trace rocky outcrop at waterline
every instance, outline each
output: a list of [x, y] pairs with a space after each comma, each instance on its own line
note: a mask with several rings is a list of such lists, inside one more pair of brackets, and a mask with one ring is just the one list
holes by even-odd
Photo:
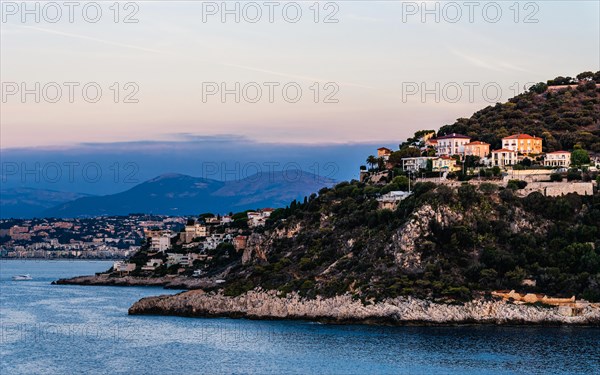
[[80, 285], [103, 286], [148, 286], [163, 287], [167, 289], [196, 289], [214, 287], [215, 282], [205, 279], [197, 279], [179, 276], [151, 277], [142, 277], [126, 276], [118, 277], [108, 274], [99, 274], [101, 275], [80, 276], [67, 279], [60, 279], [52, 282], [52, 284], [63, 285]]
[[348, 295], [327, 298], [305, 299], [292, 292], [285, 297], [279, 297], [275, 291], [254, 290], [236, 297], [229, 297], [219, 293], [206, 293], [201, 290], [194, 290], [173, 295], [142, 298], [129, 309], [130, 315], [169, 315], [193, 317], [225, 317], [259, 319], [296, 319], [335, 323], [391, 324], [456, 324], [471, 323], [494, 324], [557, 324], [600, 325], [600, 306], [589, 304], [583, 308], [573, 309], [572, 308], [518, 304], [497, 300], [478, 299], [464, 304], [445, 304], [409, 297], [400, 297], [366, 305]]

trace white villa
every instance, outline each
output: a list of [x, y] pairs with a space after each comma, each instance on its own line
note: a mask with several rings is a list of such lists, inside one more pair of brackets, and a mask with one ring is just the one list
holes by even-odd
[[459, 134], [454, 133], [437, 138], [437, 155], [442, 156], [446, 155], [447, 156], [455, 155], [464, 153], [466, 144], [470, 143], [470, 137]]
[[502, 168], [511, 165], [518, 164], [518, 155], [517, 151], [512, 150], [503, 148], [503, 149], [496, 150], [492, 151], [491, 162], [491, 166], [497, 166]]
[[403, 158], [402, 161], [402, 169], [405, 171], [418, 171], [421, 169], [426, 169], [427, 165], [427, 161], [430, 160], [437, 159], [434, 157], [412, 157], [410, 158]]
[[216, 249], [219, 244], [225, 242], [231, 242], [232, 240], [232, 234], [215, 233], [206, 238], [202, 243], [203, 247], [203, 249], [208, 250], [212, 250]]
[[150, 251], [155, 252], [163, 252], [170, 249], [171, 247], [171, 237], [167, 234], [165, 233], [160, 236], [154, 237], [150, 237]]
[[557, 151], [555, 152], [547, 153], [544, 158], [544, 166], [555, 167], [563, 167], [568, 168], [571, 164], [571, 153], [567, 151]]

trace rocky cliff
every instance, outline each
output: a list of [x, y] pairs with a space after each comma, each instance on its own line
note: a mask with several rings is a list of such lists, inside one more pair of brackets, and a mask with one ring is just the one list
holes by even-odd
[[462, 324], [466, 323], [505, 324], [565, 324], [600, 325], [600, 306], [590, 304], [575, 311], [571, 309], [546, 306], [519, 305], [496, 300], [477, 299], [463, 304], [444, 304], [411, 297], [398, 297], [366, 305], [347, 294], [330, 298], [305, 299], [295, 293], [291, 293], [281, 299], [274, 291], [253, 290], [236, 297], [229, 297], [219, 293], [206, 293], [199, 290], [172, 295], [143, 298], [128, 309], [131, 315], [153, 314], [198, 317], [226, 317], [260, 319], [302, 319], [334, 323], [391, 324], [395, 325], [410, 324]]

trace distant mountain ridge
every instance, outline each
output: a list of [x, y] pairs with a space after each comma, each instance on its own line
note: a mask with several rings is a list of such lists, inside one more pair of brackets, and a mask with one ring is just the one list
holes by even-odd
[[174, 173], [164, 174], [144, 182], [124, 192], [109, 195], [84, 197], [60, 204], [43, 211], [42, 216], [49, 217], [75, 217], [109, 215], [125, 215], [134, 212], [169, 215], [195, 215], [206, 212], [223, 213], [236, 212], [264, 207], [285, 207], [291, 200], [304, 198], [324, 187], [329, 187], [334, 184], [334, 180], [298, 170], [283, 172], [279, 171], [257, 174], [236, 181], [221, 181]]
[[9, 189], [4, 189], [0, 190], [0, 218], [28, 218], [38, 216], [45, 210], [60, 204], [80, 198], [89, 196], [86, 194], [56, 191], [44, 189], [24, 188], [13, 188]]

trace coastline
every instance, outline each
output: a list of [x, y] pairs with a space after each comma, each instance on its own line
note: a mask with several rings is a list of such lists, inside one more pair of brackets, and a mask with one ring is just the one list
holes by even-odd
[[213, 287], [215, 283], [205, 279], [194, 279], [187, 277], [182, 277], [178, 276], [172, 277], [167, 276], [163, 277], [144, 278], [127, 276], [119, 277], [112, 277], [106, 274], [98, 275], [80, 276], [71, 278], [61, 279], [52, 282], [52, 285], [71, 285], [94, 286], [120, 286], [124, 287], [131, 286], [141, 286], [162, 287], [166, 289], [181, 289], [192, 290]]
[[516, 325], [571, 325], [600, 326], [600, 306], [590, 305], [573, 315], [558, 307], [525, 305], [509, 303], [501, 300], [490, 300], [478, 299], [462, 304], [446, 304], [409, 297], [403, 297], [388, 299], [378, 303], [363, 305], [361, 301], [353, 300], [350, 294], [328, 298], [305, 299], [294, 293], [289, 294], [285, 297], [278, 297], [275, 291], [254, 290], [237, 297], [230, 297], [217, 293], [206, 293], [200, 289], [177, 294], [143, 298], [132, 305], [129, 311], [129, 315], [166, 315], [190, 317], [221, 317], [263, 320], [304, 320], [334, 324], [405, 325], [452, 325], [469, 324]]
[[517, 304], [497, 299], [477, 299], [461, 304], [448, 304], [410, 297], [399, 297], [365, 305], [359, 300], [355, 300], [349, 295], [345, 295], [327, 298], [306, 299], [293, 292], [284, 297], [278, 297], [276, 291], [266, 291], [256, 289], [235, 297], [226, 296], [219, 292], [206, 292], [202, 289], [215, 286], [214, 282], [206, 279], [192, 279], [185, 277], [171, 277], [143, 278], [126, 276], [122, 277], [110, 277], [106, 275], [99, 276], [83, 276], [53, 281], [54, 285], [110, 286], [143, 286], [162, 287], [166, 289], [186, 289], [186, 291], [171, 295], [162, 295], [143, 298], [134, 303], [128, 310], [128, 315], [156, 315], [207, 318], [241, 318], [255, 320], [301, 320], [332, 324], [355, 324], [400, 326], [405, 325], [434, 326], [469, 325], [522, 325], [555, 326], [571, 325], [600, 327], [600, 304], [590, 304], [584, 308], [574, 309], [555, 306], [539, 306], [528, 304]]

